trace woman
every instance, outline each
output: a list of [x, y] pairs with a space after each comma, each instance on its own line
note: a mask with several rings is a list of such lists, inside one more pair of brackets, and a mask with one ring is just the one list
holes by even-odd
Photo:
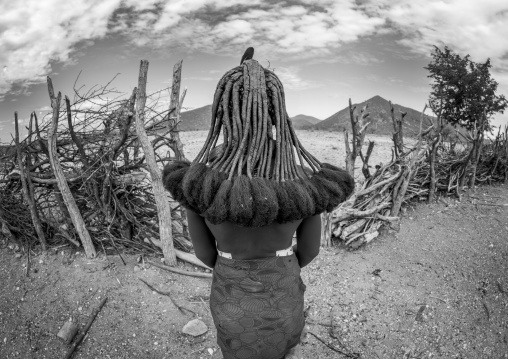
[[[312, 261], [319, 253], [321, 216], [317, 215], [302, 220], [281, 224], [275, 223], [267, 226], [256, 228], [243, 227], [230, 222], [214, 225], [193, 211], [188, 211], [189, 230], [197, 257], [214, 270], [210, 301], [213, 319], [218, 331], [218, 343], [222, 350], [225, 359], [234, 358], [281, 358], [292, 348], [298, 344], [304, 324], [303, 310], [305, 286], [300, 277], [300, 269]], [[296, 230], [298, 244], [293, 254], [292, 237]], [[234, 351], [234, 356], [228, 353]], [[267, 335], [258, 335], [263, 332]]]
[[[214, 269], [210, 300], [210, 306], [218, 337], [218, 343], [225, 359], [281, 359], [298, 344], [304, 325], [303, 307], [305, 286], [300, 277], [300, 269], [312, 261], [318, 255], [320, 240], [320, 213], [332, 210], [350, 194], [354, 187], [353, 179], [343, 170], [328, 164], [322, 164], [302, 147], [287, 116], [282, 85], [273, 72], [264, 69], [254, 60], [248, 60], [224, 75], [217, 87], [212, 108], [212, 121], [209, 134], [201, 151], [192, 163], [174, 162], [165, 167], [163, 176], [165, 185], [175, 199], [188, 209], [189, 230], [197, 257]], [[223, 145], [215, 146], [221, 133], [223, 137]], [[296, 231], [296, 247], [292, 248], [292, 239]]]

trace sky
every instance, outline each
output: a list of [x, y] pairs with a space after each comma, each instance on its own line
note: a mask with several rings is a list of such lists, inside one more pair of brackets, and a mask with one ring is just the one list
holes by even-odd
[[[263, 66], [275, 71], [285, 87], [287, 110], [290, 116], [304, 114], [324, 119], [347, 106], [349, 97], [354, 102], [362, 102], [377, 94], [395, 103], [422, 111], [430, 92], [428, 71], [423, 68], [428, 65], [433, 46], [448, 47], [462, 55], [470, 54], [472, 61], [482, 62], [490, 57], [493, 67], [490, 74], [499, 84], [498, 93], [508, 97], [508, 1], [504, 0], [264, 0], [0, 0], [0, 142], [10, 142], [15, 110], [25, 126], [32, 110], [43, 116], [51, 108], [45, 78], [51, 77], [55, 90], [73, 99], [75, 88], [88, 89], [96, 85], [104, 85], [113, 80], [110, 86], [127, 97], [137, 84], [140, 59], [149, 60], [148, 92], [154, 92], [171, 86], [172, 70], [176, 61], [183, 60], [182, 87], [188, 89], [183, 108], [190, 109], [212, 104], [216, 84], [225, 72], [238, 65], [245, 49], [250, 46], [255, 48], [254, 58]], [[508, 118], [506, 114], [495, 116], [492, 122], [496, 125], [508, 124]]]

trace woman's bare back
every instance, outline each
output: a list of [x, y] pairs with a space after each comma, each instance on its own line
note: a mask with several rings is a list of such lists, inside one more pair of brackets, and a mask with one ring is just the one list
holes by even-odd
[[217, 247], [220, 251], [230, 253], [234, 258], [241, 259], [254, 259], [274, 256], [276, 251], [286, 249], [291, 246], [293, 237], [302, 220], [282, 224], [276, 223], [262, 227], [243, 227], [230, 222], [226, 222], [215, 225], [206, 220], [206, 224], [212, 233], [217, 243]]

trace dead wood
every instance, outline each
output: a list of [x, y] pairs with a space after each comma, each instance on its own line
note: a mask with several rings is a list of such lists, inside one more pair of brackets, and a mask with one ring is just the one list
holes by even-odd
[[349, 144], [348, 131], [346, 129], [344, 133], [346, 150], [346, 170], [350, 175], [354, 177], [354, 167], [356, 159], [360, 154], [361, 152], [367, 128], [370, 122], [364, 122], [370, 114], [366, 112], [369, 104], [366, 104], [359, 112], [359, 114], [355, 114], [356, 106], [352, 105], [351, 99], [349, 99], [349, 111], [351, 126], [352, 136], [350, 149]]
[[80, 238], [88, 258], [96, 258], [96, 252], [89, 233], [75, 200], [68, 185], [58, 157], [56, 144], [59, 112], [61, 97], [61, 93], [59, 92], [57, 97], [55, 97], [54, 91], [51, 79], [47, 77], [49, 97], [51, 101], [51, 105], [53, 110], [53, 114], [50, 128], [48, 132], [49, 154], [52, 169], [56, 179], [61, 194], [70, 216], [73, 224]]
[[207, 278], [211, 279], [213, 277], [212, 274], [208, 273], [196, 272], [191, 272], [183, 270], [158, 264], [151, 261], [146, 262], [158, 268], [172, 272], [178, 274], [184, 275], [201, 278]]
[[346, 352], [341, 350], [331, 343], [326, 341], [318, 335], [310, 331], [307, 332], [317, 339], [322, 343], [332, 350], [348, 358], [352, 358], [357, 359], [361, 357], [360, 353]]
[[15, 141], [17, 161], [20, 173], [21, 180], [24, 198], [29, 208], [32, 221], [40, 243], [43, 251], [46, 251], [47, 247], [47, 243], [45, 237], [37, 210], [33, 195], [33, 190], [30, 190], [29, 183], [29, 179], [26, 173], [25, 166], [23, 162], [21, 147], [19, 139], [19, 131], [18, 116], [16, 111], [14, 115], [15, 119]]
[[100, 312], [107, 300], [107, 297], [104, 297], [100, 303], [98, 307], [97, 307], [93, 310], [85, 327], [81, 333], [79, 334], [69, 350], [68, 351], [65, 357], [65, 359], [67, 359], [71, 358], [78, 345], [80, 344], [89, 330], [99, 312]]
[[[177, 258], [187, 262], [194, 265], [199, 266], [206, 269], [212, 270], [212, 268], [211, 268], [205, 264], [194, 255], [193, 254], [184, 252], [177, 249], [174, 249]], [[145, 239], [145, 242], [149, 243], [153, 243], [156, 247], [162, 248], [162, 245], [160, 241], [159, 241], [155, 239], [151, 238], [149, 239]]]
[[66, 344], [70, 344], [76, 335], [78, 331], [78, 327], [74, 322], [70, 321], [66, 321], [56, 336], [63, 340]]
[[166, 263], [172, 266], [176, 265], [176, 257], [173, 244], [171, 221], [171, 210], [167, 198], [166, 192], [163, 185], [161, 171], [157, 165], [154, 151], [144, 128], [146, 93], [146, 87], [148, 67], [148, 61], [142, 60], [140, 66], [137, 95], [136, 96], [136, 106], [135, 117], [136, 131], [146, 159], [151, 177], [151, 182], [157, 208], [158, 212], [160, 238], [162, 245], [162, 249]]
[[195, 312], [189, 309], [182, 306], [178, 305], [171, 295], [171, 292], [167, 291], [162, 291], [157, 289], [144, 280], [140, 278], [138, 278], [139, 280], [145, 284], [148, 288], [157, 293], [161, 295], [167, 296], [173, 304], [182, 314], [186, 314], [185, 311], [191, 312], [195, 315], [197, 315]]
[[167, 124], [170, 138], [174, 145], [172, 146], [177, 160], [184, 160], [186, 159], [184, 154], [183, 147], [179, 134], [180, 113], [186, 92], [186, 90], [183, 92], [181, 100], [180, 97], [181, 73], [183, 59], [174, 65], [173, 72], [173, 78]]

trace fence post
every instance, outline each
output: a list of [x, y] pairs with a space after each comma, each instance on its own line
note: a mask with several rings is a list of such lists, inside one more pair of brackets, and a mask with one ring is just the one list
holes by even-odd
[[40, 243], [43, 251], [46, 251], [47, 247], [47, 243], [37, 211], [34, 199], [32, 195], [33, 191], [34, 190], [30, 190], [29, 176], [30, 176], [23, 163], [20, 141], [19, 140], [19, 129], [18, 116], [17, 112], [14, 113], [15, 119], [15, 137], [16, 155], [20, 174], [20, 178], [22, 185], [22, 189], [25, 200], [30, 210], [31, 218], [33, 223]]
[[136, 99], [136, 106], [135, 117], [136, 131], [138, 138], [143, 150], [151, 177], [151, 182], [156, 203], [158, 213], [160, 237], [163, 252], [166, 264], [172, 266], [176, 265], [176, 256], [173, 244], [171, 220], [171, 210], [162, 181], [161, 170], [158, 168], [153, 147], [144, 128], [144, 111], [146, 100], [146, 89], [148, 66], [148, 60], [142, 60], [140, 66]]
[[51, 166], [57, 182], [57, 184], [74, 226], [79, 236], [84, 248], [86, 256], [89, 258], [96, 258], [96, 251], [85, 223], [69, 187], [59, 160], [57, 153], [57, 134], [61, 97], [61, 93], [59, 92], [57, 97], [55, 97], [54, 91], [51, 79], [47, 76], [48, 90], [52, 108], [53, 109], [52, 120], [48, 133], [48, 149]]

